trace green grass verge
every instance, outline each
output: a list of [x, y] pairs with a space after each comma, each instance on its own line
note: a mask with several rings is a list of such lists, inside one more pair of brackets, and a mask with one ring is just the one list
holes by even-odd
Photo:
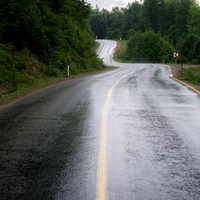
[[195, 67], [188, 69], [184, 69], [183, 73], [183, 77], [179, 76], [181, 77], [177, 77], [182, 80], [187, 81], [196, 85], [200, 85], [200, 67]]
[[113, 59], [118, 62], [123, 63], [136, 63], [138, 62], [128, 60], [127, 57], [126, 48], [127, 50], [127, 41], [129, 40], [113, 40], [117, 42], [118, 42], [118, 46], [116, 48], [115, 55], [114, 53]]
[[100, 45], [101, 44], [95, 41], [92, 47], [93, 51], [96, 52], [96, 51]]
[[77, 75], [72, 75], [68, 77], [61, 76], [59, 77], [49, 77], [35, 78], [33, 82], [34, 84], [30, 86], [29, 84], [28, 86], [25, 84], [20, 86], [17, 91], [13, 91], [12, 93], [8, 93], [4, 92], [4, 88], [2, 87], [0, 87], [0, 92], [1, 90], [0, 97], [0, 105], [2, 105], [11, 101], [15, 99], [26, 95], [41, 89], [55, 84], [58, 83], [63, 82], [74, 79], [79, 77], [86, 76], [94, 74], [101, 73], [106, 71], [115, 69], [117, 67], [105, 66], [105, 69], [97, 70], [92, 71], [88, 72], [81, 73]]

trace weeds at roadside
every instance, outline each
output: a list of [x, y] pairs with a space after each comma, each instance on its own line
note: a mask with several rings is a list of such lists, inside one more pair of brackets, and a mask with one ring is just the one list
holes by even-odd
[[57, 77], [42, 77], [34, 79], [34, 85], [21, 84], [16, 91], [9, 92], [9, 91], [2, 87], [1, 89], [0, 87], [0, 105], [7, 103], [10, 101], [19, 97], [21, 97], [43, 88], [48, 87], [57, 83], [58, 83], [70, 80], [76, 78], [89, 75], [100, 73], [106, 71], [115, 69], [115, 67], [107, 66], [105, 66], [105, 69], [91, 71], [89, 72], [83, 72], [76, 75], [71, 75], [68, 77], [63, 76]]
[[95, 41], [93, 45], [92, 44], [92, 48], [93, 52], [97, 52], [96, 51], [100, 45], [101, 44]]
[[128, 62], [126, 53], [127, 45], [127, 40], [114, 40], [118, 42], [118, 44], [116, 48], [116, 50], [114, 54], [113, 59], [118, 62], [125, 63], [134, 63], [133, 61], [129, 61]]
[[183, 77], [179, 76], [179, 79], [187, 81], [192, 83], [196, 85], [200, 85], [200, 67], [193, 67], [195, 68], [185, 69], [184, 70]]

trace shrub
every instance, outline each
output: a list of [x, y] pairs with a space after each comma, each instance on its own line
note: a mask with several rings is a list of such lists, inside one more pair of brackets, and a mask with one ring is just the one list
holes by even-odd
[[163, 58], [163, 53], [165, 56], [165, 62], [170, 60], [170, 56], [173, 51], [173, 50], [172, 46], [161, 37], [160, 33], [155, 33], [154, 31], [150, 30], [149, 31], [145, 31], [142, 35], [138, 32], [137, 32], [132, 36], [128, 42], [127, 47], [128, 56], [130, 60], [132, 60], [140, 62], [162, 62]]
[[46, 67], [45, 75], [46, 74], [48, 76], [56, 76], [56, 77], [61, 75], [61, 71], [57, 68], [53, 66], [50, 66], [50, 65]]

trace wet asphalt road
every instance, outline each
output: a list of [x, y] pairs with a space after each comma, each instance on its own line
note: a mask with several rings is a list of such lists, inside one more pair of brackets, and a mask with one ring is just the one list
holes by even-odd
[[27, 200], [74, 199], [90, 200], [94, 199], [127, 200], [196, 200], [200, 199], [200, 97], [194, 92], [177, 82], [171, 79], [167, 67], [157, 64], [120, 64], [111, 60], [112, 53], [116, 43], [112, 41], [99, 41], [102, 45], [98, 50], [99, 57], [104, 58], [104, 62], [109, 65], [121, 66], [120, 68], [100, 74], [80, 78], [50, 87], [0, 110], [0, 199], [4, 200], [17, 199]]

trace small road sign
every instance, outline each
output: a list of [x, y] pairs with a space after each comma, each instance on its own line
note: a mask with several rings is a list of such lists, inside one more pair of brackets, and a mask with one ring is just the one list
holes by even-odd
[[174, 57], [178, 57], [178, 52], [175, 52], [174, 55]]

